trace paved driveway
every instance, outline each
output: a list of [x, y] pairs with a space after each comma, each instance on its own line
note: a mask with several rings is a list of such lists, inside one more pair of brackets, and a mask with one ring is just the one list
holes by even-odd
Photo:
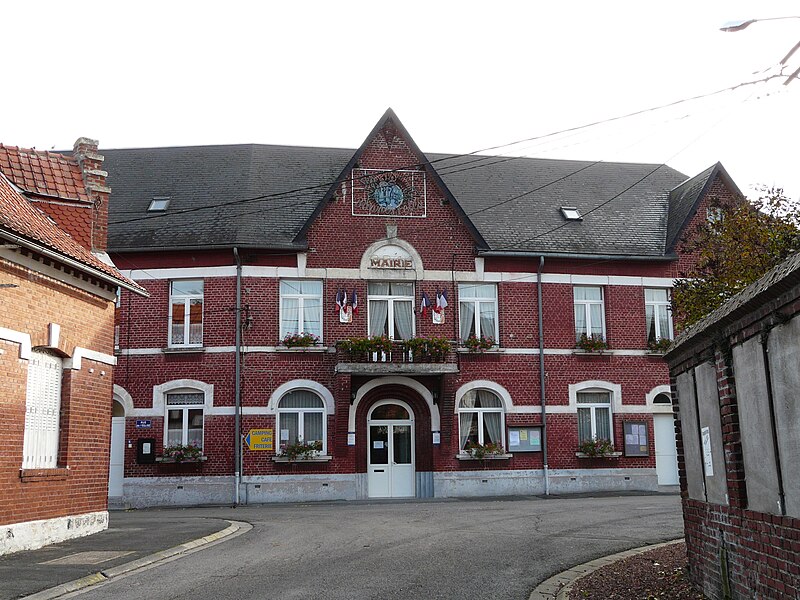
[[[181, 516], [212, 516], [250, 522], [254, 527], [249, 533], [185, 557], [96, 586], [80, 594], [82, 599], [174, 600], [339, 599], [461, 599], [526, 600], [534, 587], [544, 579], [573, 565], [633, 547], [681, 537], [683, 533], [678, 495], [656, 495], [591, 498], [524, 498], [406, 502], [371, 502], [277, 505], [231, 509], [195, 509], [179, 511]], [[154, 511], [153, 525], [172, 516], [172, 511]]]

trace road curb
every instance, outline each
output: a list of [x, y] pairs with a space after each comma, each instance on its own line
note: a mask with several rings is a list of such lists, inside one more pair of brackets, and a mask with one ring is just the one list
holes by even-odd
[[564, 571], [546, 580], [537, 586], [529, 596], [529, 600], [568, 600], [569, 595], [576, 581], [582, 577], [600, 568], [621, 560], [634, 556], [665, 546], [683, 542], [684, 538], [674, 540], [633, 549], [596, 559]]
[[217, 543], [230, 537], [241, 535], [252, 529], [252, 524], [240, 521], [226, 520], [229, 524], [228, 527], [220, 531], [140, 558], [48, 589], [24, 597], [23, 600], [51, 600], [93, 585], [111, 580], [111, 579], [158, 563], [177, 556], [194, 552], [211, 544]]

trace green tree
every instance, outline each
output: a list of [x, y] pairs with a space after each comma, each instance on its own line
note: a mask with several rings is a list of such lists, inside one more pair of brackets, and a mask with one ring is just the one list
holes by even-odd
[[692, 254], [695, 260], [692, 267], [681, 273], [673, 288], [672, 305], [675, 319], [681, 328], [694, 324], [790, 255], [800, 250], [800, 206], [789, 201], [781, 188], [764, 188], [758, 201], [749, 202], [743, 198], [725, 202], [717, 201], [710, 204], [710, 219], [699, 221], [687, 231], [682, 240], [682, 252]]

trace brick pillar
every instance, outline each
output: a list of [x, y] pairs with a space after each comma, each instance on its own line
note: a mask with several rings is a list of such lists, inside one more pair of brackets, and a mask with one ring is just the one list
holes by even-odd
[[714, 358], [716, 370], [720, 409], [723, 447], [725, 458], [726, 478], [730, 506], [747, 509], [747, 498], [740, 427], [735, 382], [735, 377], [732, 365], [731, 351], [729, 346], [718, 347], [715, 350]]
[[92, 226], [92, 251], [105, 252], [107, 248], [108, 208], [110, 189], [106, 184], [107, 171], [102, 170], [104, 158], [98, 151], [98, 141], [82, 137], [73, 144], [73, 156], [81, 167], [84, 183], [88, 196], [94, 203]]

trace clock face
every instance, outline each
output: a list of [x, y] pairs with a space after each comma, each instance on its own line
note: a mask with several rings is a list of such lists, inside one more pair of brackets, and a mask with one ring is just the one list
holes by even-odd
[[398, 208], [404, 202], [404, 194], [401, 188], [395, 183], [387, 181], [381, 181], [374, 189], [372, 195], [375, 202], [383, 208], [393, 210]]

